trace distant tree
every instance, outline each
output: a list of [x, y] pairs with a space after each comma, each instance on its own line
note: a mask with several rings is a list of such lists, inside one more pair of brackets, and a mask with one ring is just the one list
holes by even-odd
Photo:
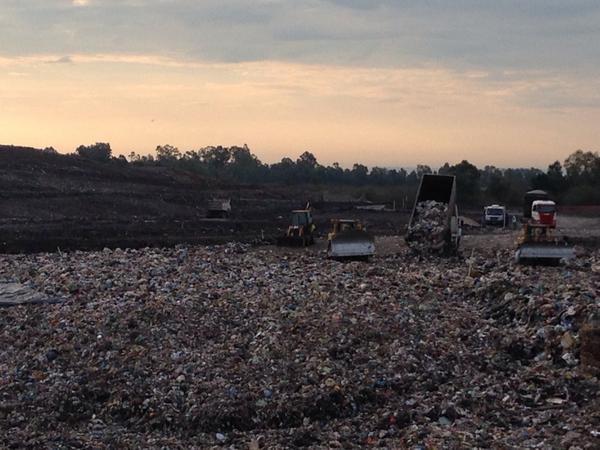
[[547, 175], [549, 184], [549, 189], [553, 192], [558, 193], [562, 193], [567, 187], [567, 181], [564, 175], [564, 171], [562, 166], [559, 161], [555, 161], [554, 163], [550, 164], [547, 171]]
[[536, 189], [542, 189], [550, 192], [557, 196], [562, 195], [567, 188], [562, 166], [559, 161], [556, 161], [548, 166], [547, 172], [538, 174], [532, 181], [532, 187]]
[[399, 185], [403, 185], [407, 183], [407, 175], [408, 177], [407, 171], [403, 168], [399, 169], [390, 169], [388, 172], [388, 183], [391, 184]]
[[185, 160], [186, 161], [201, 161], [201, 157], [198, 151], [190, 150], [188, 150], [181, 155], [181, 159]]
[[156, 158], [159, 163], [164, 162], [173, 162], [178, 160], [182, 156], [178, 148], [167, 144], [168, 145], [162, 145], [157, 146], [155, 151], [156, 153]]
[[547, 174], [555, 178], [560, 178], [561, 180], [564, 176], [563, 175], [563, 169], [561, 164], [558, 160], [548, 166]]
[[317, 159], [311, 152], [307, 151], [306, 151], [300, 155], [297, 160], [296, 163], [299, 167], [305, 168], [310, 170], [316, 168], [317, 164], [318, 164]]
[[88, 146], [81, 145], [76, 149], [76, 153], [81, 157], [88, 159], [99, 161], [109, 161], [111, 158], [112, 151], [109, 143], [98, 143]]
[[[263, 163], [246, 145], [229, 147], [213, 146], [182, 152], [170, 145], [156, 147], [156, 158], [158, 163], [199, 173], [208, 177], [217, 177], [243, 183], [268, 182], [286, 184], [297, 184], [308, 183], [364, 186], [370, 198], [383, 198], [382, 192], [391, 193], [404, 205], [409, 205], [422, 175], [433, 172], [430, 166], [421, 164], [409, 173], [403, 169], [390, 169], [383, 167], [374, 167], [370, 170], [364, 164], [356, 163], [350, 169], [341, 167], [337, 162], [330, 165], [321, 165], [314, 154], [309, 151], [304, 152], [295, 160], [285, 157], [280, 162], [269, 165]], [[558, 161], [551, 163], [545, 172], [535, 168], [500, 169], [489, 165], [480, 170], [474, 165], [465, 160], [453, 165], [447, 162], [440, 167], [437, 173], [455, 175], [457, 180], [459, 204], [472, 206], [496, 202], [514, 206], [521, 203], [525, 192], [533, 187], [548, 190], [558, 201], [576, 204], [600, 202], [600, 156], [595, 152], [579, 150], [568, 156], [563, 165]], [[111, 159], [111, 152], [109, 144], [98, 143], [91, 146], [80, 146], [76, 151], [80, 156], [103, 161]], [[153, 155], [141, 155], [131, 152], [128, 156], [129, 161], [137, 165], [156, 164]], [[369, 185], [386, 186], [386, 189], [371, 189]], [[125, 157], [112, 158], [125, 164]], [[52, 148], [46, 148], [47, 153], [55, 152]]]
[[487, 185], [492, 179], [503, 178], [503, 172], [499, 169], [494, 166], [486, 165], [483, 170], [480, 171], [480, 180], [482, 184]]
[[279, 163], [272, 164], [270, 167], [270, 174], [273, 181], [282, 183], [287, 184], [291, 184], [297, 181], [296, 167], [296, 163], [292, 159], [288, 157], [284, 157]]
[[355, 163], [351, 171], [351, 176], [354, 183], [359, 185], [361, 184], [365, 184], [368, 179], [368, 175], [369, 171], [368, 167], [362, 164]]
[[240, 165], [245, 166], [255, 165], [258, 159], [254, 154], [253, 155], [246, 144], [241, 147], [234, 146], [229, 149], [231, 163]]
[[592, 178], [596, 178], [600, 173], [600, 158], [597, 152], [578, 150], [572, 154], [564, 161], [564, 166], [567, 176], [571, 181], [576, 182], [579, 180], [584, 179], [590, 182]]
[[133, 150], [127, 157], [128, 161], [131, 163], [139, 165], [154, 163], [154, 156], [150, 154], [151, 155], [142, 155], [136, 154]]
[[479, 199], [481, 187], [480, 186], [480, 173], [477, 167], [466, 160], [462, 160], [459, 164], [452, 166], [448, 169], [448, 173], [456, 176], [457, 190], [458, 198], [468, 203], [476, 203]]
[[430, 166], [426, 165], [418, 164], [416, 170], [416, 174], [418, 179], [422, 179], [420, 178], [425, 174], [429, 174], [433, 173], [433, 172]]
[[231, 178], [237, 180], [244, 182], [254, 182], [265, 178], [265, 167], [257, 157], [250, 150], [246, 144], [242, 147], [232, 147], [229, 149], [230, 157], [230, 161], [227, 166], [228, 173]]
[[[563, 184], [565, 193], [562, 196], [563, 201], [573, 204], [596, 204], [600, 203], [600, 157], [597, 152], [578, 150], [567, 157], [564, 163], [564, 170], [566, 174]], [[556, 172], [558, 167], [552, 171]]]
[[46, 147], [41, 151], [48, 154], [58, 154], [57, 150], [55, 149], [53, 148], [55, 147], [49, 146], [51, 147]]
[[379, 167], [373, 167], [370, 172], [369, 177], [369, 181], [372, 183], [381, 185], [388, 184], [390, 177], [390, 172], [388, 169]]
[[[320, 170], [318, 170], [319, 166], [318, 162], [315, 156], [310, 151], [305, 151], [297, 158], [295, 166], [296, 179], [301, 183], [312, 183], [322, 181], [318, 179]], [[322, 172], [320, 175], [323, 176]]]
[[439, 168], [438, 171], [439, 174], [442, 175], [448, 174], [450, 170], [450, 164], [447, 162], [445, 162], [444, 165]]
[[417, 174], [416, 170], [413, 170], [409, 173], [408, 174], [406, 180], [407, 180], [407, 184], [411, 185], [415, 185], [419, 182], [420, 178]]
[[315, 178], [320, 182], [327, 184], [342, 184], [345, 179], [345, 174], [344, 169], [340, 167], [339, 163], [335, 162], [330, 166], [325, 166], [317, 165], [315, 172]]
[[499, 174], [495, 173], [490, 176], [487, 182], [487, 189], [486, 189], [489, 200], [490, 200], [496, 203], [506, 203], [510, 195], [510, 186], [502, 176], [501, 171]]
[[214, 147], [205, 147], [199, 151], [200, 157], [204, 162], [207, 166], [210, 171], [217, 174], [221, 174], [226, 165], [230, 161], [231, 157], [231, 150], [228, 148], [220, 146]]

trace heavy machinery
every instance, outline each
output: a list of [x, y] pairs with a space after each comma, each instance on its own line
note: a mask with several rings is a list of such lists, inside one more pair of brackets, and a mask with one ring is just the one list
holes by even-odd
[[539, 190], [527, 192], [524, 199], [523, 222], [523, 228], [519, 238], [515, 258], [518, 263], [545, 263], [556, 264], [563, 260], [575, 257], [574, 248], [567, 243], [564, 237], [556, 232], [556, 222], [557, 216], [556, 205], [547, 192]]
[[312, 215], [309, 207], [307, 205], [307, 208], [302, 210], [292, 210], [290, 223], [284, 236], [278, 237], [277, 245], [282, 246], [306, 246], [314, 244], [314, 232], [316, 227], [313, 222]]
[[444, 175], [424, 174], [421, 179], [405, 237], [407, 244], [416, 251], [450, 255], [457, 254], [462, 234], [462, 224], [456, 204], [456, 180], [454, 176]]
[[343, 219], [332, 219], [332, 229], [328, 236], [328, 240], [327, 257], [334, 259], [348, 259], [352, 258], [368, 260], [375, 252], [375, 244], [374, 237], [367, 232], [366, 228], [359, 220]]
[[209, 201], [208, 206], [207, 218], [228, 218], [231, 212], [231, 199], [213, 199]]
[[499, 205], [496, 204], [484, 207], [484, 221], [485, 225], [499, 226], [503, 227], [507, 225], [507, 216], [506, 207]]

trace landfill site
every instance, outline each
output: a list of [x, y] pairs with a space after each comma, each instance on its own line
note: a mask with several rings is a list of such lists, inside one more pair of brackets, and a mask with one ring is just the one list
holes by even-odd
[[[424, 176], [411, 211], [346, 210], [331, 217], [324, 206], [299, 205], [272, 230], [258, 226], [252, 239], [227, 237], [227, 242], [153, 242], [153, 246], [118, 244], [45, 249], [36, 231], [24, 236], [7, 217], [2, 222], [11, 241], [0, 255], [0, 448], [100, 449], [111, 448], [392, 448], [423, 449], [452, 448], [554, 448], [591, 449], [600, 447], [600, 249], [600, 219], [562, 215], [543, 192], [528, 192], [518, 226], [482, 227], [457, 212], [453, 177]], [[224, 202], [222, 217], [206, 219], [228, 229], [236, 204]], [[318, 231], [322, 222], [332, 224], [332, 229]]]

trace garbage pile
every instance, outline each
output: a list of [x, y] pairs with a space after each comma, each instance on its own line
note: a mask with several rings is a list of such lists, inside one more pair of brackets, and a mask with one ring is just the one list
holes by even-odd
[[448, 204], [432, 200], [428, 200], [417, 203], [411, 225], [408, 231], [406, 240], [410, 248], [421, 253], [434, 252], [441, 252], [444, 241], [444, 233], [447, 229], [448, 213]]
[[[543, 270], [538, 266], [522, 267], [517, 270], [509, 264], [505, 263], [505, 273], [494, 272], [492, 276], [480, 276], [474, 294], [485, 303], [486, 316], [497, 323], [519, 330], [518, 334], [503, 338], [509, 347], [516, 349], [526, 357], [531, 357], [537, 360], [552, 360], [554, 364], [569, 367], [580, 366], [580, 347], [583, 341], [585, 347], [600, 336], [600, 323], [597, 319], [600, 308], [598, 296], [600, 288], [600, 277], [591, 269], [590, 260], [573, 260], [561, 269]], [[585, 356], [585, 348], [581, 349], [583, 358], [587, 357], [585, 365], [600, 368], [600, 351]], [[590, 279], [583, 281], [581, 277], [583, 273], [589, 273]], [[481, 266], [485, 267], [489, 262], [480, 261]], [[558, 275], [561, 282], [556, 279]]]
[[4, 448], [239, 448], [352, 447], [423, 448], [600, 448], [599, 382], [581, 365], [582, 329], [600, 305], [599, 252], [591, 253], [566, 266], [533, 268], [513, 265], [511, 251], [491, 255], [480, 249], [468, 264], [458, 259], [417, 258], [404, 249], [397, 254], [375, 256], [372, 263], [326, 261], [318, 250], [299, 251], [237, 245], [0, 256], [0, 281], [22, 284], [62, 303], [4, 307], [0, 316], [0, 446]]

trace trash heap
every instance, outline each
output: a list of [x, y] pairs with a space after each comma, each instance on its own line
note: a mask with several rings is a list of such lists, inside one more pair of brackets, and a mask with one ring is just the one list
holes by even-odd
[[478, 249], [469, 262], [415, 256], [404, 248], [397, 254], [375, 256], [372, 263], [324, 261], [322, 252], [237, 245], [24, 255], [0, 255], [0, 282], [17, 283], [61, 303], [9, 306], [0, 312], [0, 448], [295, 448], [299, 447], [338, 448], [372, 447], [401, 448], [600, 448], [599, 381], [581, 364], [582, 332], [591, 317], [600, 310], [600, 252], [594, 251], [563, 267], [526, 267], [513, 265], [511, 252]]
[[439, 252], [442, 250], [444, 234], [447, 228], [448, 214], [448, 204], [432, 200], [428, 200], [417, 203], [411, 225], [408, 231], [407, 240], [408, 245], [414, 250], [423, 253]]

